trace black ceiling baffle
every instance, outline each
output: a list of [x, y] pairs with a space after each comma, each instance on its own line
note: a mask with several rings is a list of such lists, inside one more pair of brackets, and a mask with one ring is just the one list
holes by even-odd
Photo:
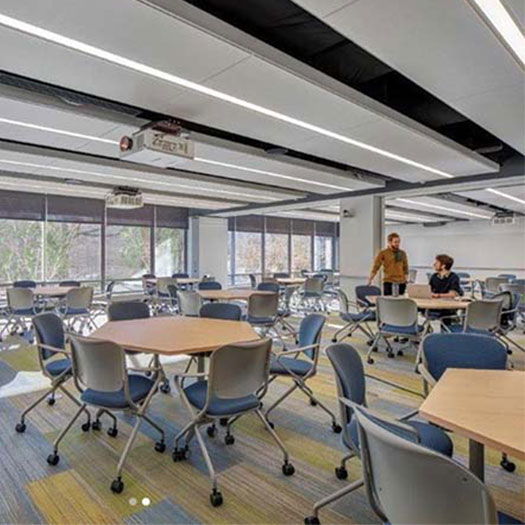
[[464, 146], [481, 154], [501, 164], [511, 157], [519, 155], [514, 149], [418, 85], [366, 51], [290, 0], [185, 0], [186, 2], [215, 16], [245, 32], [328, 75]]

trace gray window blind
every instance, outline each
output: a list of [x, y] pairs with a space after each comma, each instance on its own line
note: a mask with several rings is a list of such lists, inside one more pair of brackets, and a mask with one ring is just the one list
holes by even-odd
[[104, 201], [100, 200], [92, 199], [63, 196], [48, 196], [47, 216], [49, 221], [58, 222], [95, 223], [102, 223], [104, 215]]
[[279, 217], [266, 217], [266, 232], [269, 233], [282, 234], [286, 234], [290, 233], [291, 227], [291, 223], [290, 219], [283, 218]]
[[292, 234], [310, 235], [314, 235], [314, 222], [309, 220], [293, 219], [292, 222]]
[[254, 232], [263, 232], [264, 226], [264, 216], [248, 215], [246, 216], [240, 216], [235, 218], [235, 231]]
[[111, 208], [107, 208], [107, 224], [110, 225], [133, 226], [144, 226], [148, 227], [153, 225], [153, 205], [145, 205], [144, 207], [136, 209], [126, 210]]
[[335, 237], [337, 233], [337, 229], [336, 227], [337, 223], [333, 222], [323, 221], [316, 221], [315, 223], [316, 231], [316, 235], [321, 236], [330, 236]]
[[45, 195], [35, 193], [0, 191], [0, 218], [9, 219], [44, 220], [45, 210]]
[[156, 221], [157, 227], [176, 228], [187, 229], [189, 220], [189, 210], [185, 208], [162, 206], [156, 206]]

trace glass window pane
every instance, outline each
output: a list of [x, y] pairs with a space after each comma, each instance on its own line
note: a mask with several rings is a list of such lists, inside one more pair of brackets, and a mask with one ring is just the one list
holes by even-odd
[[38, 221], [20, 220], [12, 220], [0, 219], [0, 237], [1, 241], [0, 258], [0, 283], [10, 283], [14, 281], [27, 279], [41, 281], [42, 279], [42, 255], [43, 233], [43, 222]]
[[288, 261], [288, 251], [289, 247], [288, 242], [288, 234], [266, 234], [265, 239], [265, 263], [266, 267], [265, 270], [267, 273], [282, 272], [289, 272]]
[[167, 228], [157, 228], [155, 235], [155, 260], [156, 274], [160, 276], [171, 276], [172, 274], [185, 271], [185, 231], [181, 229]]
[[119, 226], [113, 225], [106, 228], [106, 257], [107, 261], [106, 278], [111, 279], [139, 278], [145, 273], [150, 273], [150, 228], [138, 226]]
[[262, 272], [262, 236], [260, 233], [248, 232], [235, 232], [235, 263], [236, 275], [242, 274], [246, 275], [250, 273], [259, 274]]
[[317, 236], [315, 238], [315, 270], [328, 269], [332, 269], [332, 263], [333, 237]]
[[101, 226], [97, 224], [82, 223], [48, 222], [46, 234], [46, 281], [56, 281], [72, 279], [77, 280], [100, 280], [101, 276], [100, 262], [101, 258]]
[[299, 272], [304, 269], [309, 270], [311, 269], [311, 251], [312, 237], [307, 235], [292, 235], [292, 272]]

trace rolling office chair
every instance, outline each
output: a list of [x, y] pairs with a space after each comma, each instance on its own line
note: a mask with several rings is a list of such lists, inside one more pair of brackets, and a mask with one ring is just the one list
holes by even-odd
[[13, 283], [13, 287], [16, 288], [29, 288], [33, 289], [36, 288], [36, 282], [32, 280], [18, 280]]
[[504, 278], [508, 280], [508, 282], [512, 282], [517, 278], [516, 274], [501, 273], [496, 277], [503, 278]]
[[503, 306], [503, 302], [501, 298], [495, 299], [477, 300], [469, 303], [464, 314], [456, 315], [452, 317], [463, 319], [463, 323], [457, 323], [449, 325], [442, 324], [444, 330], [453, 333], [475, 333], [489, 335], [495, 333], [499, 325]]
[[[253, 293], [248, 299], [246, 321], [259, 331], [262, 336], [265, 336], [273, 329], [278, 338], [284, 343], [281, 335], [276, 328], [277, 319], [278, 315], [279, 299], [278, 293], [267, 294], [259, 293]], [[260, 283], [263, 284], [274, 284], [272, 283]]]
[[222, 286], [219, 282], [215, 281], [203, 281], [198, 284], [198, 289], [201, 290], [222, 290]]
[[[500, 289], [503, 291], [507, 291], [513, 294], [518, 294], [519, 298], [519, 301], [517, 305], [518, 315], [522, 322], [525, 322], [525, 281], [523, 284], [519, 284], [516, 280], [511, 283], [500, 285]], [[525, 334], [525, 328], [524, 331]]]
[[[356, 330], [360, 330], [369, 339], [373, 340], [375, 336], [368, 325], [369, 322], [376, 321], [375, 311], [366, 306], [363, 310], [358, 302], [351, 302], [346, 294], [343, 290], [339, 289], [337, 293], [339, 299], [340, 309], [340, 317], [346, 324], [341, 328], [336, 331], [332, 339], [332, 342], [336, 343], [347, 337], [350, 337]], [[353, 313], [349, 311], [350, 304], [357, 310]], [[340, 334], [345, 334], [339, 338]]]
[[316, 375], [320, 351], [322, 331], [326, 318], [320, 314], [311, 314], [302, 319], [298, 333], [299, 347], [289, 350], [285, 350], [272, 355], [270, 370], [270, 384], [278, 377], [288, 377], [293, 381], [293, 385], [280, 396], [265, 412], [266, 417], [291, 394], [297, 389], [303, 392], [309, 399], [311, 406], [319, 405], [330, 417], [332, 421], [332, 430], [336, 433], [341, 432], [341, 427], [337, 422], [334, 414], [315, 396], [313, 391], [306, 383]]
[[293, 286], [286, 286], [282, 298], [281, 305], [278, 310], [277, 315], [277, 322], [276, 324], [281, 326], [283, 330], [287, 331], [289, 335], [295, 338], [296, 345], [298, 342], [297, 335], [297, 331], [293, 325], [287, 320], [292, 314], [292, 299], [301, 286], [295, 285]]
[[482, 288], [482, 297], [489, 299], [491, 298], [500, 291], [500, 285], [509, 283], [509, 279], [502, 277], [487, 277], [484, 284]]
[[[501, 299], [502, 303], [502, 308], [498, 326], [493, 333], [507, 348], [507, 353], [512, 353], [510, 346], [511, 344], [522, 352], [525, 352], [525, 348], [513, 339], [509, 337], [510, 333], [517, 328], [518, 319], [520, 311], [521, 294], [509, 290], [505, 290], [494, 296], [493, 300]], [[510, 284], [500, 286], [500, 288], [513, 286]]]
[[[282, 451], [284, 458], [282, 469], [283, 475], [290, 476], [296, 471], [290, 461], [287, 450], [261, 411], [261, 401], [267, 390], [269, 371], [269, 361], [271, 349], [271, 338], [258, 341], [221, 347], [214, 352], [210, 358], [209, 373], [193, 374], [175, 374], [175, 384], [192, 419], [175, 437], [172, 457], [175, 462], [186, 460], [189, 456], [189, 444], [192, 438], [196, 437], [212, 481], [211, 504], [215, 507], [223, 504], [223, 498], [217, 484], [217, 477], [204, 440], [199, 430], [200, 426], [209, 424], [217, 419], [227, 419], [227, 429], [225, 439], [226, 446], [234, 444], [234, 437], [231, 433], [231, 426], [242, 416], [254, 411]], [[191, 377], [204, 380], [197, 381], [184, 388], [183, 380]], [[179, 443], [185, 436], [185, 447], [179, 447]], [[208, 436], [212, 437], [216, 434], [208, 432]]]
[[[364, 369], [360, 355], [351, 345], [344, 343], [338, 343], [327, 348], [326, 353], [334, 370], [339, 401], [340, 418], [343, 426], [342, 443], [348, 451], [343, 457], [340, 465], [335, 468], [336, 477], [341, 480], [347, 479], [348, 473], [345, 463], [353, 457], [361, 457], [360, 443], [354, 409], [346, 404], [343, 400], [350, 400], [354, 406], [366, 407], [366, 383]], [[411, 430], [416, 433], [423, 446], [436, 450], [451, 457], [453, 452], [453, 445], [451, 440], [444, 431], [433, 425], [416, 421], [407, 421], [415, 414], [412, 412], [402, 417], [397, 421], [405, 421]], [[364, 481], [360, 479], [315, 503], [312, 515], [304, 520], [306, 524], [318, 524], [320, 509], [361, 487]], [[391, 384], [381, 379], [369, 376], [369, 378], [387, 384]], [[382, 423], [386, 426], [397, 425], [389, 420]]]
[[307, 278], [303, 286], [303, 290], [301, 298], [301, 304], [305, 309], [315, 311], [326, 311], [326, 306], [323, 301], [324, 285], [324, 277], [317, 277], [315, 276]]
[[95, 318], [99, 315], [105, 314], [108, 307], [111, 303], [114, 289], [116, 282], [115, 280], [112, 280], [107, 283], [106, 288], [104, 293], [94, 296], [94, 301], [92, 305], [94, 312], [94, 316]]
[[[136, 422], [121, 455], [117, 468], [116, 478], [111, 484], [112, 493], [121, 493], [124, 488], [122, 473], [125, 462], [143, 420], [150, 424], [162, 437], [155, 445], [155, 450], [161, 453], [165, 451], [165, 435], [163, 430], [146, 415], [147, 408], [162, 379], [161, 368], [156, 366], [130, 370], [153, 373], [152, 378], [137, 374], [130, 374], [126, 367], [125, 354], [120, 346], [112, 342], [95, 340], [78, 336], [71, 336], [72, 362], [73, 377], [80, 394], [81, 406], [53, 443], [53, 451], [46, 460], [51, 465], [57, 465], [59, 461], [58, 448], [60, 443], [82, 411], [89, 406], [108, 412], [125, 411], [136, 418]], [[109, 437], [117, 437], [118, 432], [115, 424], [108, 431]]]
[[[456, 272], [456, 275], [459, 277], [460, 281], [460, 285], [463, 290], [467, 291], [471, 291], [472, 289], [471, 278], [471, 274], [467, 272]], [[432, 274], [430, 274], [429, 279], [430, 281], [430, 278]]]
[[68, 291], [63, 302], [57, 306], [56, 310], [57, 314], [61, 317], [68, 330], [75, 331], [75, 324], [79, 322], [78, 333], [81, 334], [86, 327], [96, 330], [96, 325], [94, 321], [92, 313], [93, 293], [94, 291], [92, 287], [75, 287]]
[[177, 290], [177, 297], [179, 312], [180, 315], [192, 317], [198, 317], [199, 315], [200, 309], [203, 303], [202, 297], [195, 291], [191, 291]]
[[[428, 395], [429, 387], [433, 387], [438, 381], [448, 368], [462, 368], [488, 370], [504, 370], [508, 368], [506, 347], [494, 337], [487, 335], [464, 333], [443, 333], [439, 334], [430, 334], [424, 338], [421, 345], [422, 353], [422, 361], [417, 368], [422, 377], [425, 395]], [[510, 472], [515, 470], [515, 464], [509, 461], [506, 454], [502, 454], [501, 467]]]
[[280, 286], [277, 282], [271, 281], [266, 281], [258, 284], [256, 288], [259, 291], [268, 291], [273, 292], [279, 294], [280, 290]]
[[178, 285], [169, 284], [167, 287], [169, 296], [169, 300], [167, 302], [169, 311], [174, 314], [178, 313], [178, 293], [179, 289]]
[[[387, 346], [387, 355], [390, 359], [394, 357], [394, 351], [388, 339], [392, 337], [399, 337], [407, 339], [413, 345], [417, 345], [430, 327], [428, 323], [424, 325], [418, 323], [418, 310], [416, 302], [411, 299], [406, 298], [378, 297], [376, 304], [376, 314], [378, 331], [370, 348], [367, 354], [367, 364], [373, 364], [374, 360], [371, 356], [372, 352], [376, 349], [380, 339], [384, 340]], [[416, 356], [416, 363], [420, 361], [419, 350]], [[397, 355], [403, 355], [403, 350], [398, 350]]]
[[404, 439], [411, 430], [404, 425], [388, 428], [363, 407], [355, 407], [355, 415], [358, 421], [359, 439], [362, 446], [362, 457], [363, 473], [366, 491], [371, 507], [383, 523], [444, 524], [458, 525], [467, 523], [492, 525], [497, 523], [516, 524], [521, 523], [510, 516], [498, 512], [489, 490], [474, 474], [450, 458], [424, 446], [413, 439]]
[[[55, 402], [55, 392], [57, 388], [80, 408], [81, 404], [63, 385], [72, 378], [72, 367], [69, 355], [65, 348], [65, 335], [62, 321], [56, 314], [48, 312], [33, 316], [33, 326], [36, 339], [39, 366], [43, 375], [50, 380], [51, 386], [48, 390], [22, 412], [20, 421], [15, 428], [16, 432], [21, 433], [25, 432], [26, 428], [25, 420], [27, 415], [47, 397], [47, 402], [51, 407]], [[86, 409], [87, 421], [81, 428], [87, 432], [90, 428], [90, 412]]]
[[176, 278], [168, 277], [161, 277], [157, 279], [157, 287], [156, 287], [158, 303], [154, 313], [156, 314], [168, 311], [166, 312], [172, 313], [174, 308], [173, 303], [172, 296], [169, 289], [170, 286], [174, 286], [177, 287], [177, 282]]
[[81, 285], [82, 284], [78, 281], [74, 280], [64, 280], [66, 281], [62, 281], [59, 283], [59, 287], [80, 287]]
[[199, 316], [205, 318], [220, 319], [225, 320], [240, 321], [242, 317], [242, 310], [238, 305], [230, 303], [224, 303], [210, 302], [202, 305], [199, 312]]
[[7, 304], [5, 310], [7, 317], [6, 322], [0, 333], [0, 340], [7, 330], [12, 336], [19, 330], [25, 333], [28, 329], [27, 322], [31, 320], [36, 314], [40, 313], [41, 310], [38, 304], [36, 304], [34, 294], [32, 289], [28, 287], [20, 287], [16, 288], [7, 288], [6, 293]]

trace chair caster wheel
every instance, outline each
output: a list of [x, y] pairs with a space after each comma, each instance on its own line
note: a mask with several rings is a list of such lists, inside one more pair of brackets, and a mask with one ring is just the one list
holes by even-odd
[[123, 491], [124, 485], [124, 484], [120, 478], [116, 479], [111, 483], [111, 491], [117, 494], [119, 494]]
[[317, 406], [318, 403], [316, 403], [318, 402], [312, 399], [310, 399], [310, 405], [313, 406]]
[[178, 449], [180, 448], [175, 448], [172, 454], [172, 458], [174, 462], [178, 462], [183, 461], [189, 458], [189, 452], [188, 448]]
[[373, 340], [368, 340], [366, 344], [369, 346], [372, 346], [373, 342]]
[[55, 399], [54, 397], [51, 397], [47, 399], [47, 403], [49, 406], [53, 406], [54, 405], [56, 400]]
[[210, 501], [213, 507], [217, 507], [223, 504], [223, 498], [221, 493], [215, 489], [214, 490], [210, 496]]
[[337, 338], [335, 337], [333, 337], [331, 341], [334, 343], [337, 343]]
[[282, 471], [285, 476], [290, 476], [294, 474], [295, 473], [295, 469], [293, 465], [291, 463], [285, 462], [282, 467]]
[[394, 337], [393, 341], [396, 343], [398, 343], [400, 340], [400, 338], [398, 337]]
[[401, 350], [398, 350], [397, 353], [398, 356], [403, 356], [404, 354], [405, 353]]
[[225, 444], [228, 445], [232, 445], [235, 443], [235, 439], [233, 435], [230, 434], [225, 436]]
[[320, 519], [314, 516], [309, 516], [311, 517], [306, 517], [304, 520], [305, 525], [320, 525]]
[[60, 457], [55, 453], [51, 454], [47, 457], [47, 463], [50, 465], [55, 466], [58, 464]]
[[338, 423], [334, 422], [332, 424], [332, 429], [334, 433], [340, 433], [342, 432], [342, 428]]
[[347, 469], [343, 466], [340, 466], [335, 468], [335, 472], [337, 479], [344, 480], [348, 478], [348, 473]]
[[215, 426], [213, 425], [209, 426], [206, 428], [207, 434], [210, 438], [214, 438], [216, 436], [217, 432], [217, 430]]
[[109, 436], [115, 438], [118, 434], [118, 430], [116, 427], [112, 427], [107, 430], [108, 437]]
[[390, 351], [387, 355], [387, 357], [392, 359], [393, 358], [396, 356], [392, 353]]
[[24, 433], [26, 429], [26, 424], [22, 422], [20, 423], [18, 423], [15, 427], [16, 432], [20, 433]]
[[100, 420], [97, 420], [93, 422], [91, 426], [92, 428], [92, 430], [97, 431], [101, 430], [102, 426]]
[[162, 441], [155, 443], [154, 451], [161, 453], [164, 453], [166, 449], [166, 446], [164, 442]]
[[88, 432], [90, 430], [91, 426], [92, 425], [88, 422], [87, 422], [83, 424], [82, 423], [81, 428], [83, 432]]
[[367, 360], [367, 364], [374, 364], [374, 359], [370, 357], [368, 357]]
[[508, 472], [514, 472], [516, 469], [516, 464], [512, 462], [505, 458], [500, 462], [500, 466], [505, 470]]
[[171, 388], [169, 384], [169, 383], [165, 382], [167, 383], [163, 383], [160, 387], [160, 391], [165, 394], [169, 394], [171, 392]]
[[221, 426], [227, 426], [228, 422], [228, 418], [220, 418], [219, 422]]

